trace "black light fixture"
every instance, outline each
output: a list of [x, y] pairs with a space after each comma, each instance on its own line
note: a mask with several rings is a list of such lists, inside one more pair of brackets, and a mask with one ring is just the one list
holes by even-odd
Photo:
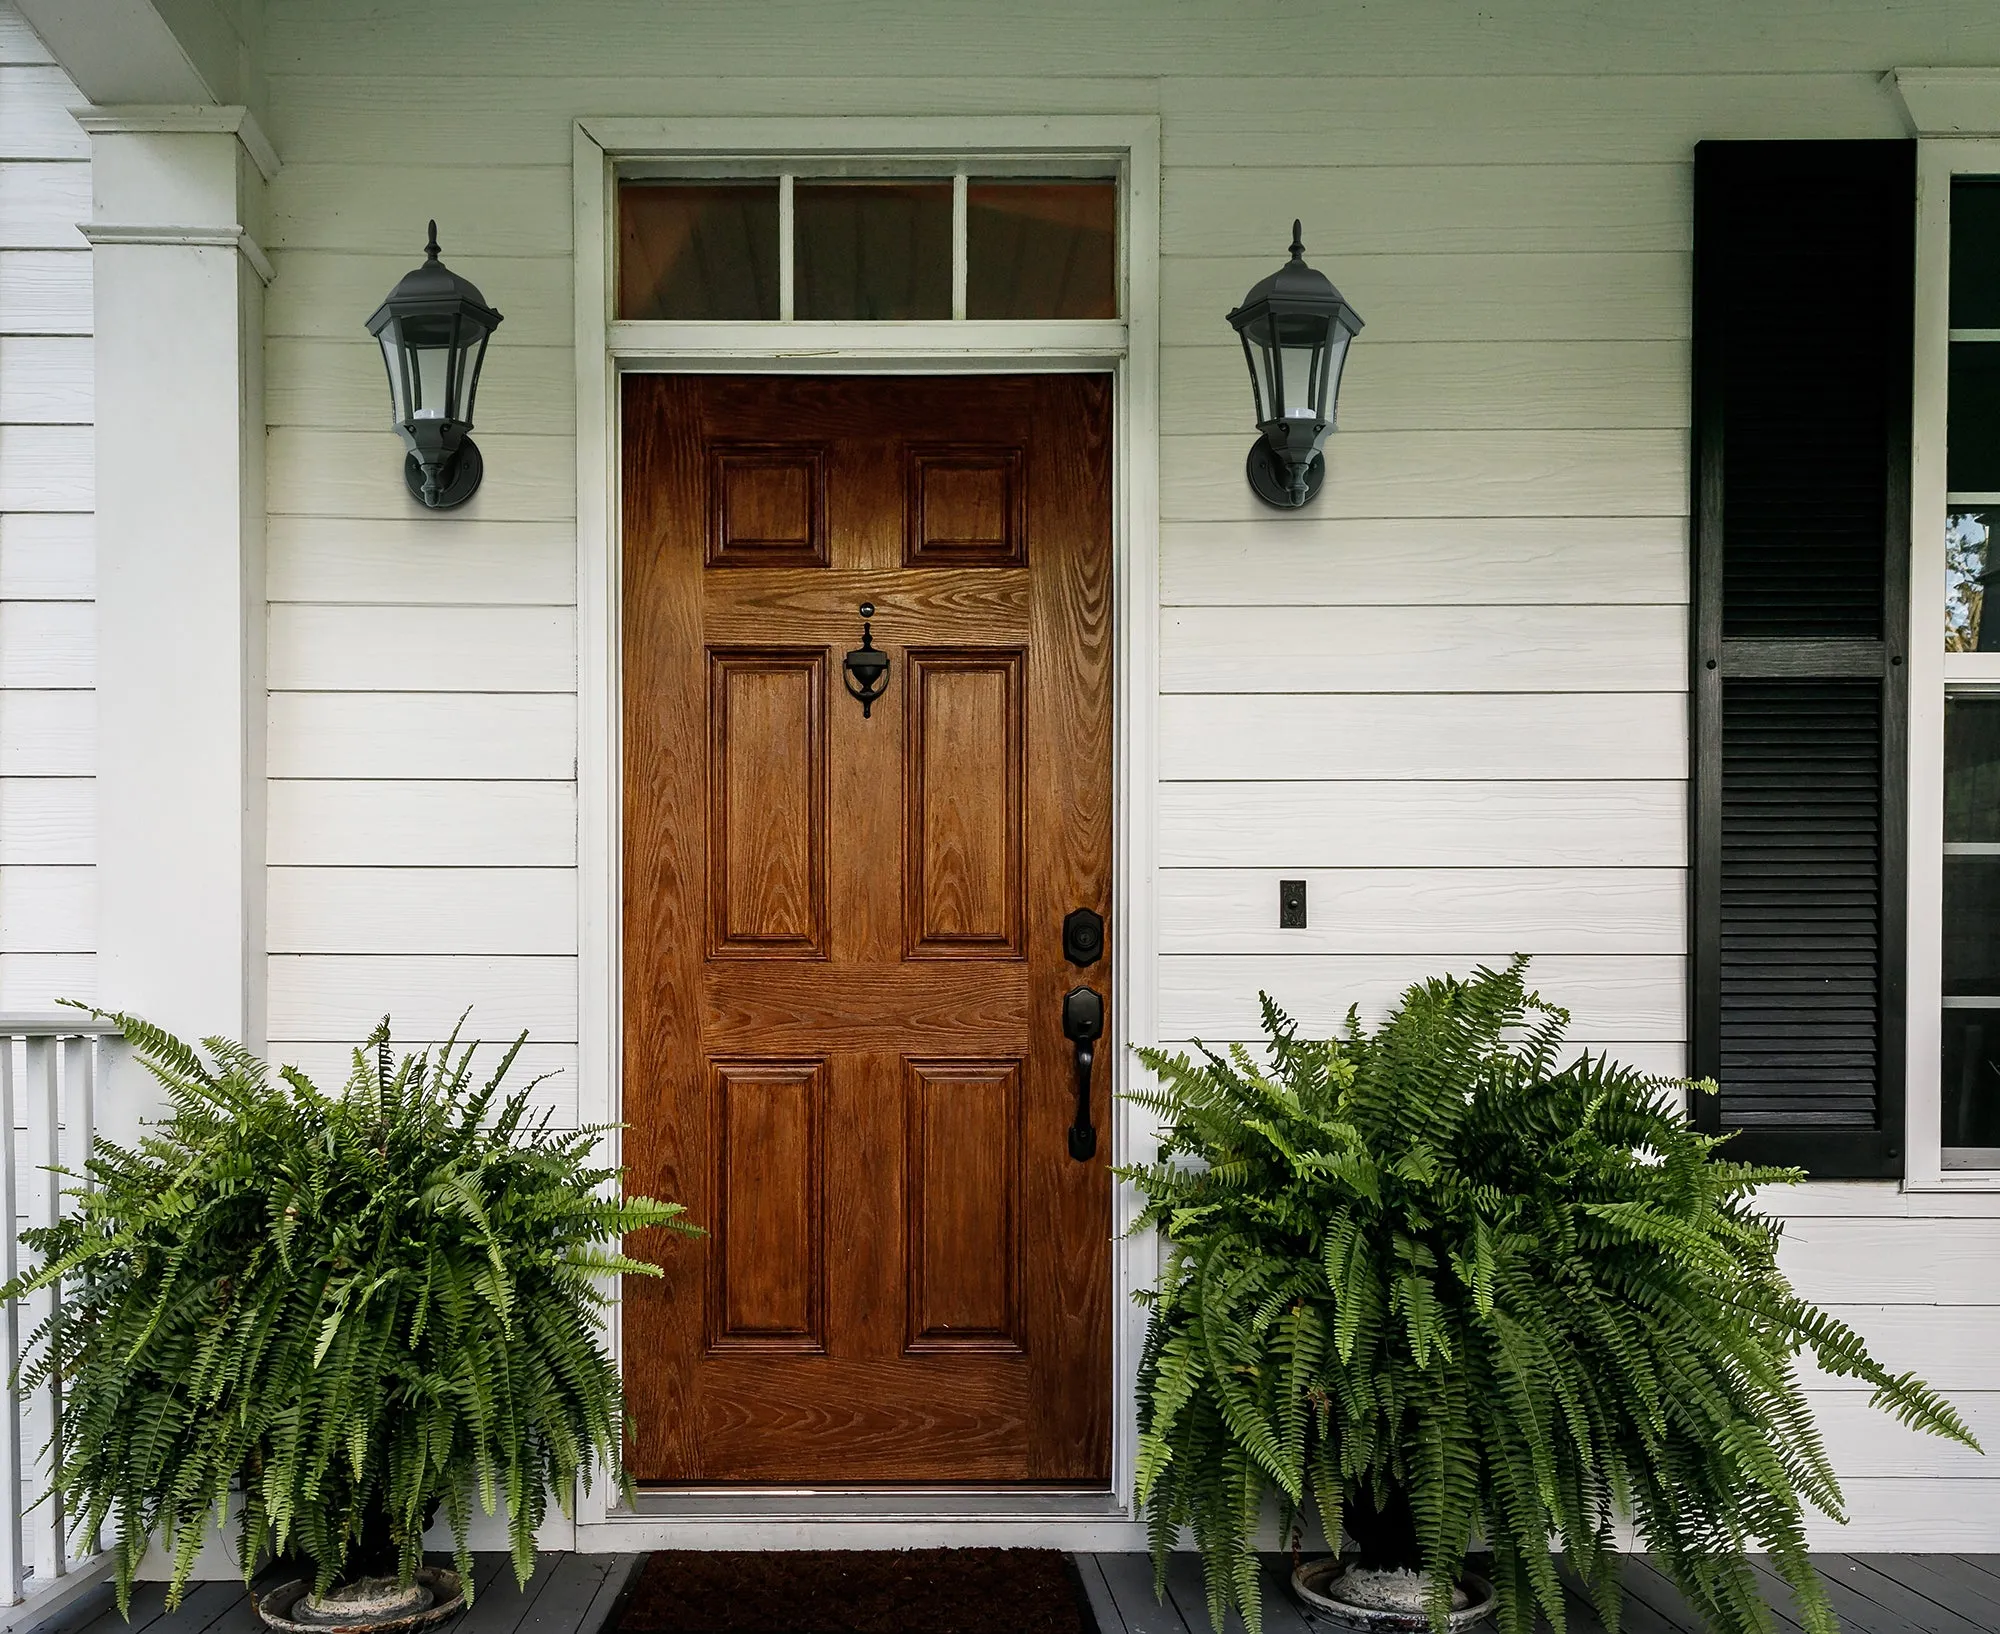
[[1325, 477], [1324, 442], [1334, 427], [1338, 392], [1348, 344], [1364, 324], [1327, 277], [1304, 263], [1301, 224], [1295, 220], [1289, 262], [1254, 286], [1228, 318], [1242, 342], [1252, 380], [1260, 435], [1250, 452], [1246, 469], [1252, 489], [1267, 503], [1282, 508], [1299, 508], [1317, 493]]
[[488, 338], [503, 320], [472, 283], [447, 269], [439, 259], [436, 222], [430, 222], [426, 262], [402, 278], [366, 325], [380, 343], [389, 378], [395, 428], [408, 449], [404, 476], [411, 493], [430, 509], [447, 509], [463, 504], [479, 487], [483, 474], [483, 458], [470, 437], [476, 392]]

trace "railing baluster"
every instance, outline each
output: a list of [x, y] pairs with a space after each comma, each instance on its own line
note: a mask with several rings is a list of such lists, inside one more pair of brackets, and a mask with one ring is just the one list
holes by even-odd
[[[29, 1040], [28, 1128], [30, 1147], [40, 1179], [34, 1224], [46, 1228], [58, 1223], [61, 1199], [59, 1177], [52, 1171], [60, 1165], [60, 1097], [57, 1042], [53, 1037]], [[67, 1567], [59, 1498], [50, 1492], [34, 1510], [28, 1524], [33, 1575], [45, 1586], [63, 1575]], [[44, 1437], [53, 1437], [60, 1405], [60, 1385], [53, 1374], [37, 1393], [37, 1428]], [[36, 1461], [42, 1492], [49, 1492], [53, 1470], [53, 1446], [37, 1450]], [[53, 1287], [37, 1299], [36, 1320], [52, 1318], [59, 1308], [60, 1292]]]
[[[68, 1136], [68, 1165], [76, 1177], [74, 1184], [80, 1188], [88, 1188], [88, 1167], [93, 1149], [96, 1082], [99, 1051], [95, 1038], [79, 1035], [65, 1042], [64, 1084], [68, 1110], [65, 1125]], [[97, 1554], [102, 1548], [101, 1534], [95, 1531], [81, 1542], [85, 1556]], [[66, 1524], [75, 1518], [65, 1513]]]
[[[9, 1299], [5, 1305], [5, 1423], [0, 1428], [0, 1483], [5, 1493], [5, 1523], [0, 1525], [0, 1592], [9, 1606], [21, 1602], [24, 1575], [22, 1521], [24, 1479], [21, 1430], [21, 1399], [14, 1380], [20, 1357], [19, 1304]], [[15, 1129], [14, 1037], [0, 1035], [0, 1274], [11, 1283], [19, 1268], [18, 1236], [19, 1208]]]

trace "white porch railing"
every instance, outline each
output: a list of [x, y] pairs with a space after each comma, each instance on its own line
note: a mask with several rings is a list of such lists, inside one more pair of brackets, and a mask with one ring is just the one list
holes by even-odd
[[[0, 1016], [0, 1281], [10, 1280], [34, 1258], [19, 1241], [21, 1228], [56, 1224], [65, 1203], [57, 1166], [81, 1174], [90, 1155], [97, 1116], [95, 1100], [106, 1054], [117, 1041], [116, 1028], [79, 1013], [73, 1016]], [[13, 1385], [24, 1339], [51, 1312], [53, 1292], [5, 1304], [3, 1400], [0, 1405], [0, 1632], [27, 1627], [59, 1611], [108, 1576], [111, 1561], [95, 1539], [73, 1539], [59, 1500], [49, 1496], [48, 1441], [61, 1409], [59, 1386], [52, 1380], [30, 1394]]]

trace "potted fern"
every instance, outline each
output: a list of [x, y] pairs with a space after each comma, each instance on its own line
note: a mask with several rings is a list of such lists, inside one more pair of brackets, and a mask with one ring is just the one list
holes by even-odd
[[1268, 1055], [1141, 1052], [1160, 1086], [1137, 1097], [1164, 1126], [1156, 1163], [1126, 1170], [1165, 1246], [1140, 1373], [1139, 1487], [1160, 1579], [1184, 1525], [1194, 1530], [1217, 1629], [1232, 1607], [1260, 1628], [1255, 1532], [1272, 1494], [1294, 1554], [1313, 1510], [1334, 1546], [1351, 1533], [1358, 1558], [1298, 1564], [1293, 1583], [1314, 1616], [1335, 1626], [1445, 1629], [1479, 1615], [1490, 1586], [1465, 1570], [1475, 1538], [1483, 1541], [1501, 1629], [1528, 1634], [1539, 1611], [1563, 1627], [1556, 1544], [1613, 1629], [1619, 1585], [1615, 1538], [1623, 1520], [1717, 1634], [1751, 1634], [1767, 1625], [1745, 1551], [1766, 1550], [1815, 1634], [1835, 1628], [1805, 1546], [1804, 1505], [1839, 1518], [1842, 1498], [1793, 1368], [1798, 1355], [1874, 1386], [1874, 1400], [1908, 1425], [1977, 1446], [1954, 1409], [1913, 1375], [1889, 1375], [1852, 1331], [1799, 1298], [1777, 1266], [1778, 1225], [1755, 1208], [1756, 1191], [1801, 1175], [1734, 1163], [1682, 1115], [1683, 1086], [1561, 1048], [1568, 1015], [1526, 991], [1524, 958], [1504, 968], [1414, 985], [1379, 1027], [1312, 1042], [1266, 997]]
[[[596, 1460], [618, 1481], [624, 1419], [617, 1373], [600, 1345], [601, 1279], [658, 1270], [617, 1250], [620, 1237], [657, 1228], [686, 1232], [679, 1205], [615, 1195], [616, 1172], [591, 1163], [598, 1130], [559, 1130], [529, 1113], [529, 1087], [502, 1090], [521, 1039], [482, 1085], [472, 1078], [473, 1045], [392, 1059], [386, 1019], [355, 1056], [345, 1087], [327, 1094], [291, 1067], [276, 1076], [241, 1046], [211, 1038], [204, 1054], [131, 1015], [111, 1015], [166, 1093], [169, 1111], [132, 1146], [98, 1145], [69, 1219], [25, 1235], [43, 1266], [0, 1291], [5, 1298], [61, 1283], [59, 1314], [31, 1336], [26, 1384], [58, 1375], [64, 1397], [54, 1465], [66, 1512], [86, 1534], [112, 1519], [121, 1608], [152, 1537], [171, 1557], [170, 1605], [177, 1602], [210, 1525], [234, 1500], [245, 1581], [268, 1554], [300, 1556], [310, 1570], [259, 1604], [277, 1626], [367, 1623], [410, 1626], [447, 1617], [470, 1592], [468, 1530], [475, 1500], [489, 1513], [504, 1499], [516, 1574], [526, 1582], [549, 1491], [562, 1503]], [[456, 1540], [456, 1573], [423, 1565], [422, 1534], [441, 1510]]]

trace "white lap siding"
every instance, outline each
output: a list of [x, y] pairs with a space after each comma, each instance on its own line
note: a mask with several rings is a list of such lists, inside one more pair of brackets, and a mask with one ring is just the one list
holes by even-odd
[[[270, 0], [271, 130], [286, 163], [272, 187], [270, 326], [271, 1036], [318, 1058], [390, 1008], [425, 1037], [470, 1002], [483, 1033], [530, 1025], [552, 1064], [574, 1060], [575, 1016], [575, 533], [570, 123], [580, 115], [1157, 112], [1163, 136], [1157, 880], [1160, 1036], [1246, 1037], [1263, 987], [1317, 1029], [1385, 1003], [1411, 978], [1525, 951], [1584, 1041], [1664, 1072], [1685, 1064], [1687, 531], [1692, 144], [1704, 137], [1899, 137], [1904, 127], [1879, 71], [1898, 62], [2000, 62], [2000, 11], [1959, 0], [1807, 17], [1775, 0], [1648, 13], [1553, 2], [1500, 20], [1444, 1], [1263, 20], [1230, 3], [907, 7], [895, 24], [857, 4], [655, 8], [611, 0], [491, 8], [447, 50], [385, 59], [382, 41], [423, 34], [424, 0]], [[1979, 1198], [1930, 1206], [1881, 1186], [1841, 1186], [1803, 1198], [1788, 1254], [1805, 1289], [1855, 1322], [1896, 1362], [1928, 1368], [2000, 1440], [2000, 1297], [1991, 1291], [2000, 1209]], [[416, 255], [433, 214], [448, 258], [505, 313], [479, 396], [487, 486], [461, 514], [419, 517], [403, 493], [379, 363], [360, 323]], [[1250, 395], [1225, 312], [1280, 259], [1295, 215], [1310, 252], [1368, 321], [1352, 352], [1325, 492], [1298, 516], [1262, 509], [1243, 482]], [[1863, 1395], [1816, 1385], [1856, 1518], [1845, 1546], [2000, 1548], [2000, 1472], [1862, 1413]], [[1309, 881], [1311, 928], [1277, 929], [1278, 879]]]
[[0, 1012], [48, 1011], [59, 997], [95, 997], [96, 904], [94, 875], [95, 659], [90, 251], [75, 225], [90, 215], [88, 143], [69, 112], [83, 100], [12, 5], [0, 0]]

